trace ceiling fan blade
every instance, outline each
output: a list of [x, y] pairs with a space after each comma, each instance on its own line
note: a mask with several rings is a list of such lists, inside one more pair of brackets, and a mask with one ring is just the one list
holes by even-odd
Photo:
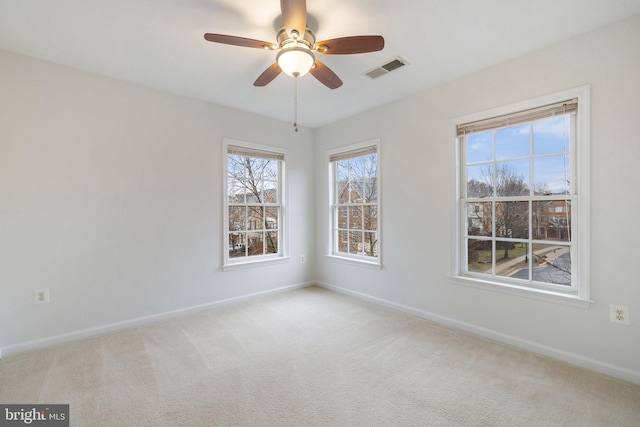
[[274, 63], [261, 74], [253, 84], [255, 86], [261, 87], [265, 86], [277, 77], [282, 71], [280, 67], [277, 63]]
[[315, 62], [315, 66], [311, 68], [309, 72], [319, 81], [326, 86], [331, 89], [335, 89], [341, 86], [343, 83], [339, 77], [329, 68], [321, 62], [316, 60]]
[[306, 30], [307, 13], [306, 6], [306, 0], [280, 0], [284, 27], [287, 33], [291, 36], [294, 29], [298, 33], [300, 38], [303, 37]]
[[384, 38], [381, 36], [350, 36], [352, 37], [347, 37], [331, 39], [315, 43], [314, 48], [318, 53], [325, 54], [352, 54], [372, 52], [382, 50], [384, 47]]
[[276, 49], [277, 45], [273, 43], [252, 39], [240, 37], [226, 35], [207, 33], [203, 35], [206, 41], [221, 43], [238, 46], [254, 48], [265, 49]]

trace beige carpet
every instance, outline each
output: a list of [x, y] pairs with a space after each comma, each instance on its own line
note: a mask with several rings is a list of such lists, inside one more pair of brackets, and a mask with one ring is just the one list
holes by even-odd
[[640, 426], [640, 387], [432, 323], [316, 287], [312, 287], [177, 319], [0, 360], [0, 403], [70, 403], [71, 426], [483, 426]]

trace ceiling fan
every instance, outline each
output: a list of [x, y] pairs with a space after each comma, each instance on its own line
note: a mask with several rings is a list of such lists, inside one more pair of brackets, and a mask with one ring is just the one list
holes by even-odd
[[307, 26], [307, 19], [306, 0], [280, 0], [283, 23], [284, 27], [277, 32], [277, 44], [269, 42], [235, 36], [207, 33], [203, 37], [208, 41], [238, 46], [277, 51], [276, 62], [266, 69], [254, 82], [254, 86], [265, 86], [273, 80], [282, 72], [294, 77], [299, 77], [309, 72], [319, 81], [330, 89], [336, 89], [343, 84], [339, 77], [328, 67], [315, 58], [317, 54], [352, 54], [372, 52], [382, 50], [384, 46], [384, 40], [382, 36], [375, 35], [342, 37], [316, 42], [315, 35]]

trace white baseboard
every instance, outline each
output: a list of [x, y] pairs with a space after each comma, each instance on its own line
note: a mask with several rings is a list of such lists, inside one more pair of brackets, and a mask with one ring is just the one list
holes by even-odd
[[69, 342], [80, 340], [149, 324], [170, 319], [182, 317], [211, 309], [247, 301], [260, 297], [294, 290], [314, 285], [314, 281], [297, 284], [235, 297], [170, 311], [114, 323], [92, 328], [84, 329], [54, 336], [15, 344], [0, 349], [0, 358], [27, 352]]
[[501, 342], [571, 364], [580, 367], [640, 385], [640, 372], [632, 370], [605, 362], [593, 359], [538, 343], [471, 324], [454, 319], [390, 301], [326, 283], [316, 281], [316, 285], [333, 291], [351, 296], [402, 312], [447, 326]]

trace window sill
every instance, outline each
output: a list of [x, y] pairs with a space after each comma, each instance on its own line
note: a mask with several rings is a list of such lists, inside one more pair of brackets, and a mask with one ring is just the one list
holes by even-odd
[[382, 270], [382, 264], [378, 263], [379, 262], [374, 262], [352, 258], [344, 257], [336, 255], [327, 255], [326, 257], [331, 260], [347, 264], [368, 268], [379, 270]]
[[549, 290], [532, 288], [502, 283], [493, 282], [470, 277], [458, 276], [449, 276], [449, 280], [453, 284], [492, 291], [528, 298], [549, 302], [572, 306], [582, 308], [589, 308], [594, 301], [574, 294], [568, 294]]
[[271, 265], [282, 264], [290, 261], [290, 257], [276, 257], [278, 258], [273, 258], [257, 260], [245, 261], [227, 264], [222, 265], [222, 271], [230, 271], [248, 268], [268, 266]]

